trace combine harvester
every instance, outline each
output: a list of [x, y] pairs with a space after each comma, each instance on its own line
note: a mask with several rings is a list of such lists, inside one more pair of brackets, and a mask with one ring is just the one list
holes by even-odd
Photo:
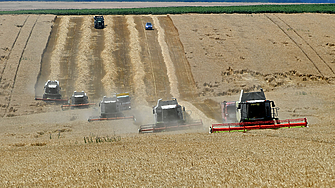
[[115, 120], [122, 119], [133, 119], [135, 122], [135, 117], [133, 116], [124, 116], [122, 112], [122, 111], [131, 109], [131, 105], [130, 100], [129, 93], [124, 93], [120, 94], [116, 94], [116, 95], [112, 97], [108, 97], [104, 96], [102, 100], [103, 101], [100, 101], [99, 105], [101, 109], [101, 113], [100, 117], [90, 117], [88, 120], [89, 122], [94, 121]]
[[66, 99], [62, 99], [62, 97], [60, 93], [61, 88], [59, 84], [59, 81], [55, 80], [55, 81], [48, 80], [45, 84], [44, 87], [44, 91], [43, 98], [35, 98], [35, 100], [51, 101], [54, 102], [64, 102], [62, 103], [69, 101]]
[[222, 117], [224, 123], [220, 124], [213, 124], [209, 129], [209, 133], [222, 132], [244, 131], [255, 129], [275, 129], [280, 128], [303, 127], [307, 127], [307, 118], [292, 119], [280, 120], [278, 118], [278, 108], [275, 108], [274, 101], [266, 100], [265, 95], [262, 88], [260, 92], [255, 92], [245, 93], [241, 89], [240, 101], [234, 101], [226, 102], [221, 103]]
[[147, 133], [160, 132], [168, 130], [178, 130], [186, 128], [202, 126], [203, 124], [201, 120], [197, 121], [193, 121], [189, 122], [186, 120], [185, 107], [180, 106], [175, 98], [172, 98], [172, 100], [163, 101], [162, 99], [159, 99], [156, 106], [154, 108], [153, 106], [153, 111], [155, 122], [155, 124], [141, 125], [139, 129], [139, 133]]
[[88, 101], [88, 97], [84, 91], [80, 92], [74, 91], [73, 95], [71, 97], [68, 102], [70, 104], [66, 105], [62, 105], [61, 107], [62, 109], [67, 108], [72, 108], [70, 109], [77, 108], [87, 108], [91, 105], [95, 105], [95, 103], [89, 103]]

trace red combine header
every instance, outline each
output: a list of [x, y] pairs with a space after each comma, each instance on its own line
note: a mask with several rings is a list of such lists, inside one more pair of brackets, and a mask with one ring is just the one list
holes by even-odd
[[307, 127], [308, 125], [307, 118], [298, 118], [300, 119], [295, 119], [277, 120], [261, 121], [247, 122], [233, 123], [213, 124], [210, 128], [210, 133], [221, 132], [230, 132], [241, 131], [246, 132], [247, 130], [260, 129], [269, 129], [288, 128]]
[[267, 100], [264, 93], [262, 88], [260, 92], [254, 92], [244, 93], [242, 89], [239, 101], [225, 101], [221, 104], [221, 108], [223, 123], [221, 124], [212, 124], [209, 130], [210, 133], [221, 132], [245, 131], [249, 130], [258, 129], [276, 129], [280, 128], [303, 127], [307, 127], [307, 118], [292, 119], [280, 120], [278, 118], [278, 112], [277, 112], [279, 108], [275, 108], [274, 101]]

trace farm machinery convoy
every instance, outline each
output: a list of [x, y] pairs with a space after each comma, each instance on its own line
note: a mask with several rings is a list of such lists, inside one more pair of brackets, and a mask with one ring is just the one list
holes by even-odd
[[255, 129], [271, 129], [297, 127], [307, 127], [307, 118], [292, 119], [280, 120], [278, 118], [278, 108], [275, 107], [274, 101], [267, 100], [264, 93], [262, 88], [260, 92], [252, 92], [246, 93], [241, 90], [240, 98], [239, 101], [225, 101], [221, 103], [221, 111], [222, 115], [223, 123], [219, 124], [212, 124], [209, 130], [209, 133], [220, 132], [245, 131]]
[[[251, 92], [247, 93], [242, 90], [238, 101], [225, 101], [221, 103], [221, 113], [223, 123], [216, 124], [212, 124], [209, 129], [209, 133], [221, 132], [244, 131], [255, 129], [273, 129], [289, 127], [307, 127], [307, 119], [305, 118], [278, 120], [278, 109], [273, 101], [266, 99], [263, 89], [258, 92]], [[172, 98], [172, 100], [165, 100], [159, 99], [156, 106], [153, 107], [154, 124], [141, 125], [139, 128], [139, 133], [147, 133], [177, 130], [188, 128], [203, 126], [202, 120], [191, 120], [188, 116], [183, 106], [179, 105], [176, 98]], [[111, 97], [104, 96], [99, 104], [100, 110], [100, 116], [96, 117], [89, 117], [88, 122], [95, 121], [126, 119], [131, 119], [135, 120], [135, 116], [125, 116], [124, 112], [131, 109], [131, 105], [129, 93], [119, 93], [115, 94]], [[61, 98], [59, 82], [48, 80], [45, 84], [43, 98], [34, 98], [37, 100], [42, 100], [48, 102], [52, 101], [57, 102], [64, 102], [68, 101], [68, 104], [62, 105], [62, 109], [67, 108], [87, 108], [91, 105], [97, 105], [94, 103], [88, 103], [88, 97], [84, 91], [80, 92], [75, 91], [69, 100]]]
[[[101, 102], [99, 103], [101, 114], [99, 117], [90, 117], [87, 121], [100, 121], [104, 120], [127, 119], [135, 119], [134, 116], [130, 116], [126, 117], [123, 115], [122, 111], [131, 110], [131, 103], [129, 93], [125, 92], [126, 93], [117, 93], [112, 96], [114, 97], [108, 97], [104, 96]], [[96, 103], [89, 103], [87, 94], [83, 91], [79, 92], [75, 91], [69, 99], [62, 99], [62, 96], [60, 92], [61, 88], [59, 84], [59, 81], [55, 80], [55, 81], [48, 80], [44, 86], [44, 93], [42, 98], [35, 97], [35, 100], [42, 100], [46, 102], [56, 102], [69, 103], [67, 104], [61, 105], [61, 109], [87, 108], [92, 105], [96, 105]]]

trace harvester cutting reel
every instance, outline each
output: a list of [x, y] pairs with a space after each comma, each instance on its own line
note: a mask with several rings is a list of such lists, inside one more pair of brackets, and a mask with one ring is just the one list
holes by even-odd
[[116, 117], [104, 117], [106, 118], [98, 117], [90, 117], [88, 120], [88, 122], [97, 121], [103, 121], [114, 120], [129, 119], [134, 119], [132, 120], [136, 122], [136, 120], [135, 116], [118, 116]]
[[47, 98], [43, 98], [35, 97], [35, 100], [41, 100], [47, 102], [54, 102], [65, 103], [69, 100], [67, 99], [57, 99]]
[[209, 129], [209, 133], [224, 132], [245, 132], [249, 130], [258, 129], [270, 129], [287, 128], [291, 128], [308, 127], [308, 125], [307, 118], [299, 118], [297, 119], [276, 120], [261, 121], [247, 122], [233, 123], [213, 124], [212, 125]]
[[151, 133], [168, 131], [181, 130], [189, 128], [200, 127], [204, 126], [203, 125], [203, 123], [201, 119], [200, 120], [191, 122], [191, 123], [186, 124], [180, 123], [163, 123], [153, 124], [141, 125], [139, 129], [138, 128], [139, 133]]
[[96, 103], [88, 103], [84, 104], [75, 104], [61, 105], [62, 110], [68, 109], [81, 108], [88, 108], [89, 106], [96, 105]]

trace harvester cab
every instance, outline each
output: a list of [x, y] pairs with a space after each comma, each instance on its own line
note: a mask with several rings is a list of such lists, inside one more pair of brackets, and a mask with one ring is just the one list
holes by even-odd
[[79, 92], [75, 91], [74, 92], [70, 99], [70, 103], [73, 105], [78, 105], [87, 104], [88, 102], [88, 97], [84, 91]]
[[88, 97], [84, 91], [79, 92], [75, 91], [71, 97], [68, 102], [70, 104], [66, 105], [62, 105], [61, 107], [62, 109], [67, 107], [71, 107], [71, 109], [76, 108], [82, 107], [80, 108], [87, 108], [91, 105], [95, 105], [95, 103], [89, 103], [88, 98]]
[[266, 100], [265, 94], [264, 93], [262, 88], [260, 92], [254, 92], [244, 93], [242, 89], [241, 91], [240, 100], [238, 105], [238, 109], [240, 112], [240, 122], [260, 121], [277, 120], [278, 118], [278, 108], [275, 108], [275, 106], [274, 101]]
[[35, 100], [42, 100], [48, 102], [58, 102], [65, 103], [69, 100], [65, 99], [61, 99], [62, 97], [62, 95], [60, 93], [61, 88], [59, 84], [59, 81], [56, 80], [54, 81], [49, 80], [45, 83], [44, 88], [44, 93], [42, 98], [36, 97], [35, 96]]
[[185, 118], [184, 114], [185, 110], [185, 107], [180, 106], [175, 98], [171, 99], [173, 100], [164, 101], [161, 99], [159, 99], [156, 106], [154, 107], [153, 108], [153, 112], [155, 120], [156, 126], [160, 126], [161, 124], [172, 123], [176, 123], [180, 124], [185, 122]]
[[104, 27], [104, 17], [102, 16], [94, 16], [94, 27], [97, 29], [103, 29]]
[[121, 105], [118, 100], [117, 97], [107, 97], [105, 95], [99, 105], [101, 109], [101, 118], [105, 118], [114, 117], [118, 115], [119, 112], [120, 114], [121, 109]]
[[155, 124], [141, 125], [139, 129], [139, 133], [146, 133], [159, 132], [167, 130], [177, 130], [185, 128], [194, 127], [198, 127], [203, 125], [201, 120], [197, 121], [191, 121], [186, 119], [185, 107], [182, 106], [178, 104], [177, 99], [173, 98], [172, 99], [172, 100], [163, 101], [162, 99], [159, 99], [156, 106], [153, 107], [153, 112], [154, 116]]
[[[123, 116], [125, 115], [121, 112], [124, 110], [124, 102], [120, 101], [116, 94], [112, 97], [108, 97], [104, 96], [102, 100], [103, 101], [100, 101], [99, 105], [101, 109], [101, 113], [100, 117], [90, 117], [88, 120], [89, 122], [94, 121], [113, 120], [124, 119], [133, 119], [135, 122], [135, 117], [133, 116]], [[129, 105], [129, 109], [127, 106], [127, 110], [130, 109], [130, 103]]]
[[48, 80], [45, 84], [44, 86], [44, 90], [43, 99], [61, 99], [61, 95], [60, 93], [61, 87], [59, 85], [59, 81], [55, 80], [55, 81]]
[[124, 92], [126, 93], [118, 93], [116, 94], [117, 100], [118, 100], [120, 104], [120, 108], [122, 111], [125, 110], [131, 110], [131, 103], [130, 99], [131, 99], [128, 92]]

